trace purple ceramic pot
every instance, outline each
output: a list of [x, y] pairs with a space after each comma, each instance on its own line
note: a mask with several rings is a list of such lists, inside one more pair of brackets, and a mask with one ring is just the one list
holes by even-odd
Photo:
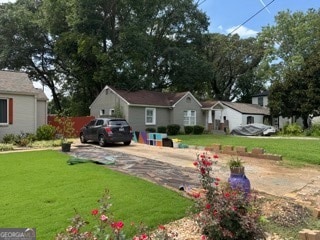
[[231, 188], [234, 189], [239, 189], [244, 191], [246, 195], [250, 193], [251, 185], [249, 180], [246, 176], [245, 174], [233, 173], [231, 173], [229, 179], [228, 177], [228, 182]]

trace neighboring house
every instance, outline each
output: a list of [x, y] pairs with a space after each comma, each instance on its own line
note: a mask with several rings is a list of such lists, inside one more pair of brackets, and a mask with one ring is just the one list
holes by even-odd
[[[212, 129], [215, 130], [224, 130], [225, 127], [229, 131], [238, 126], [253, 123], [267, 123], [269, 120], [269, 110], [267, 107], [263, 107], [256, 104], [238, 103], [222, 101], [207, 101], [202, 103], [202, 109], [206, 111], [207, 117], [206, 125], [208, 130]], [[209, 126], [212, 125], [212, 127]]]
[[8, 71], [0, 71], [0, 140], [7, 134], [31, 133], [35, 133], [38, 127], [47, 123], [47, 101], [48, 99], [43, 91], [34, 87], [32, 82], [25, 73]]
[[[302, 118], [297, 118], [299, 119], [284, 117], [280, 116], [278, 117], [273, 117], [270, 119], [271, 121], [269, 124], [277, 128], [277, 129], [281, 129], [285, 126], [289, 124], [296, 123], [303, 127], [303, 122]], [[257, 94], [252, 97], [252, 104], [257, 104], [261, 106], [266, 107], [268, 106], [268, 103], [269, 91], [264, 91], [262, 92]]]
[[119, 112], [130, 124], [134, 131], [145, 131], [146, 128], [156, 128], [160, 126], [166, 126], [169, 124], [179, 124], [180, 126], [195, 125], [202, 125], [204, 121], [204, 115], [201, 109], [201, 104], [190, 92], [176, 93], [167, 93], [152, 91], [141, 90], [132, 92], [121, 90], [117, 90], [108, 86], [106, 86], [100, 93], [90, 106], [90, 115], [97, 117], [119, 115]]
[[247, 104], [218, 101], [207, 101], [202, 103], [195, 98], [190, 92], [172, 93], [167, 93], [142, 90], [133, 92], [115, 89], [107, 85], [100, 93], [90, 106], [90, 114], [95, 117], [112, 116], [121, 114], [128, 121], [135, 131], [145, 131], [146, 128], [156, 128], [162, 126], [166, 126], [170, 124], [180, 124], [182, 132], [184, 126], [190, 126], [199, 125], [204, 126], [206, 130], [210, 131], [215, 130], [223, 130], [225, 126], [230, 130], [237, 126], [249, 123], [264, 123], [269, 115], [269, 109], [255, 104]]

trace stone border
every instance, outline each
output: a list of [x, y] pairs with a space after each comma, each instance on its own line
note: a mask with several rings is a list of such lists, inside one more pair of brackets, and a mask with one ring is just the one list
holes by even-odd
[[206, 151], [211, 151], [217, 153], [233, 155], [248, 157], [255, 158], [273, 160], [279, 161], [282, 160], [282, 155], [272, 154], [266, 153], [264, 149], [262, 148], [253, 148], [251, 152], [247, 152], [247, 147], [241, 146], [235, 146], [227, 145], [223, 146], [220, 144], [214, 144], [211, 146], [204, 147]]

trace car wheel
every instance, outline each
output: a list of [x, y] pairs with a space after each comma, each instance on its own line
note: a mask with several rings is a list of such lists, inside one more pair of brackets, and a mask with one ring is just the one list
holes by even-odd
[[123, 143], [125, 144], [124, 145], [128, 146], [129, 145], [131, 144], [131, 141], [127, 141]]
[[100, 135], [99, 138], [99, 146], [104, 147], [106, 146], [106, 142], [103, 135]]
[[87, 140], [82, 132], [81, 134], [80, 132], [80, 142], [82, 143], [86, 143], [87, 141]]

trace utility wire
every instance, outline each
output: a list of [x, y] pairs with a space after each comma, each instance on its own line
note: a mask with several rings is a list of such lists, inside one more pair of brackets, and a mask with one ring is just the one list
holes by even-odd
[[231, 32], [229, 33], [231, 34], [235, 32], [237, 30], [242, 26], [248, 22], [261, 12], [274, 2], [276, 0], [273, 0], [270, 2], [261, 9], [259, 11], [249, 18], [244, 22], [237, 27]]

